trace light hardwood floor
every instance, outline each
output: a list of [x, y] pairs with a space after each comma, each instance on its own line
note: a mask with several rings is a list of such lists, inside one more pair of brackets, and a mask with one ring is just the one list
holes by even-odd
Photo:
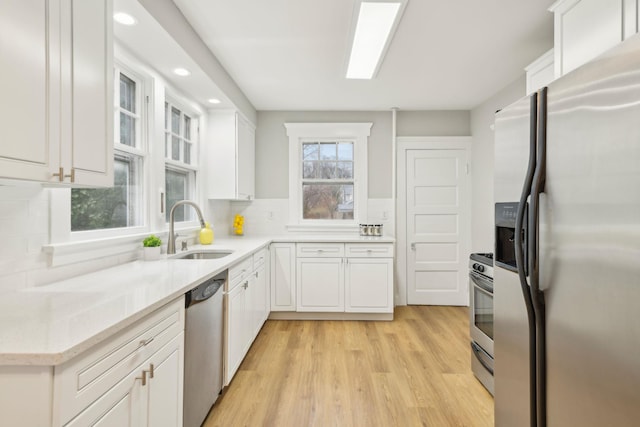
[[281, 427], [342, 426], [493, 426], [493, 398], [473, 376], [470, 367], [470, 352], [467, 307], [408, 306], [397, 307], [394, 322], [318, 321], [267, 321], [230, 385], [209, 414], [204, 426], [276, 426]]

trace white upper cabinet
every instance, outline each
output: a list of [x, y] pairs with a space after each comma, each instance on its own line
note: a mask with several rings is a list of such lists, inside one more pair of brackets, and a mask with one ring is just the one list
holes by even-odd
[[203, 162], [203, 166], [207, 171], [207, 195], [209, 199], [244, 200], [251, 200], [255, 198], [255, 127], [238, 112], [224, 112], [212, 111], [209, 115], [207, 146], [207, 154]]
[[111, 186], [113, 182], [113, 127], [112, 14], [112, 0], [12, 0], [4, 2], [0, 22], [0, 57], [4, 58], [0, 73], [0, 83], [4, 101], [0, 105], [0, 178], [27, 180], [49, 183], [76, 184], [82, 186]]
[[554, 13], [554, 46], [555, 78], [564, 75], [614, 46], [621, 41], [637, 32], [638, 19], [638, 5], [636, 0], [559, 0], [548, 9]]
[[549, 84], [554, 80], [554, 51], [552, 48], [525, 68], [526, 74], [526, 94], [528, 95]]

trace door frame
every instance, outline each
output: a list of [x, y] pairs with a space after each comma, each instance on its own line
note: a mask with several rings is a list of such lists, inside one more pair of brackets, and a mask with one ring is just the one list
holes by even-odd
[[396, 213], [397, 282], [398, 297], [395, 305], [407, 305], [408, 285], [407, 274], [408, 244], [407, 240], [406, 205], [406, 186], [406, 151], [419, 149], [426, 150], [436, 150], [459, 149], [465, 150], [467, 159], [466, 182], [468, 190], [464, 202], [468, 214], [465, 221], [461, 224], [460, 235], [466, 238], [461, 242], [463, 253], [469, 253], [471, 245], [471, 211], [470, 213], [472, 187], [470, 165], [470, 152], [472, 137], [468, 136], [431, 136], [427, 137], [397, 137], [397, 144], [396, 160], [397, 182]]

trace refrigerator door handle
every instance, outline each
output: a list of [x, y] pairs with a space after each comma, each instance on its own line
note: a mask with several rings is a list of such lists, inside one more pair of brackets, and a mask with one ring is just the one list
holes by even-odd
[[528, 262], [531, 286], [530, 291], [535, 315], [536, 333], [537, 407], [537, 413], [538, 427], [546, 427], [546, 350], [545, 309], [544, 292], [540, 290], [539, 275], [539, 228], [540, 194], [544, 192], [546, 173], [547, 87], [539, 91], [537, 135], [537, 155], [536, 165], [531, 192], [528, 233]]
[[524, 219], [527, 211], [527, 200], [531, 193], [532, 185], [537, 166], [538, 114], [538, 94], [534, 93], [531, 97], [530, 108], [529, 160], [516, 217], [514, 245], [517, 269], [527, 313], [529, 342], [529, 367], [530, 427], [537, 427], [537, 393], [536, 334], [536, 326], [535, 313], [529, 285], [527, 281], [527, 272], [525, 262], [525, 246], [530, 247], [523, 234]]

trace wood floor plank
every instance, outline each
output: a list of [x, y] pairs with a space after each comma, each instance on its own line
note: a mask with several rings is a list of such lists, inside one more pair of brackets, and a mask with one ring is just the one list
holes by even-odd
[[470, 369], [470, 355], [467, 308], [461, 307], [409, 306], [396, 308], [394, 322], [322, 321], [296, 321], [270, 320], [266, 322], [234, 378], [208, 416], [204, 427], [231, 426], [317, 427], [334, 426], [344, 427], [375, 426], [452, 426], [481, 427], [493, 425], [493, 399], [473, 375]]

